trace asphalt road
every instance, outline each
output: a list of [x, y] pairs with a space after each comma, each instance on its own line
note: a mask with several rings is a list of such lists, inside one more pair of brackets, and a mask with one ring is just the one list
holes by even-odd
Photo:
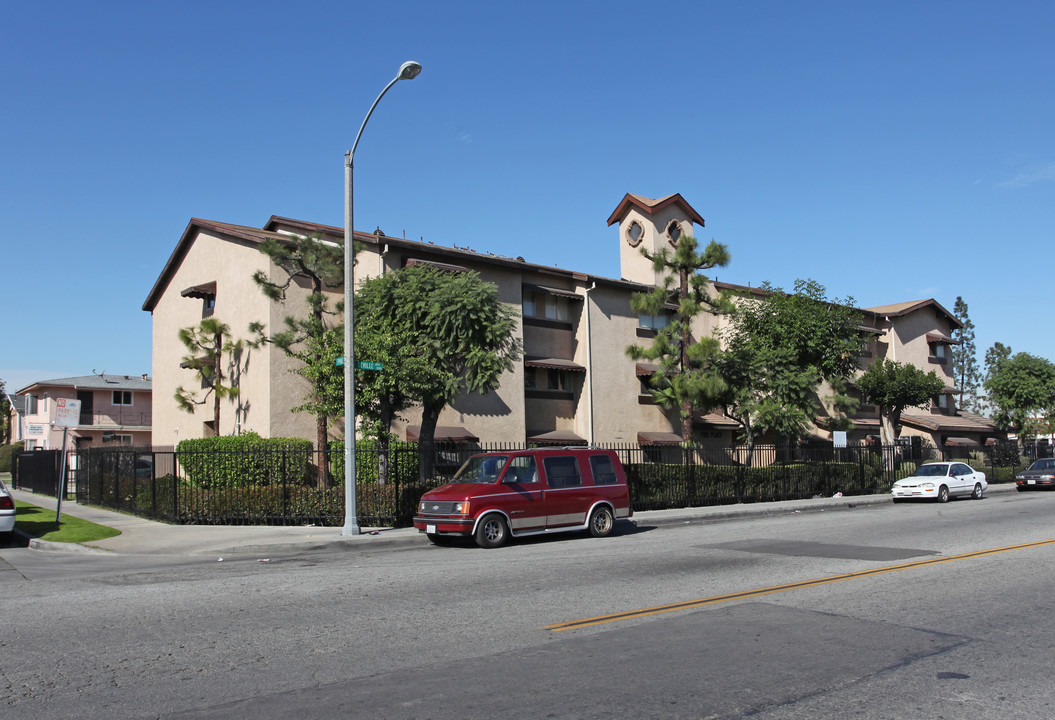
[[1055, 493], [1006, 493], [944, 505], [888, 504], [850, 512], [804, 514], [671, 527], [643, 527], [601, 540], [564, 536], [522, 542], [494, 551], [423, 546], [352, 552], [344, 550], [232, 559], [75, 556], [13, 548], [0, 550], [3, 619], [0, 623], [0, 712], [5, 720], [52, 718], [482, 718], [487, 717], [608, 718], [1051, 718], [1055, 694], [1049, 679], [1055, 636], [1047, 619], [1055, 602]]

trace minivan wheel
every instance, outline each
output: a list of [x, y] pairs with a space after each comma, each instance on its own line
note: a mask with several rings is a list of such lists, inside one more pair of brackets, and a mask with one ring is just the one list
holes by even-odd
[[508, 527], [504, 518], [501, 515], [493, 514], [486, 517], [480, 522], [475, 534], [475, 540], [479, 547], [487, 549], [497, 548], [504, 544], [509, 536]]
[[602, 506], [594, 510], [591, 514], [589, 522], [589, 531], [592, 537], [606, 537], [612, 532], [614, 525], [614, 518], [611, 510], [607, 507]]

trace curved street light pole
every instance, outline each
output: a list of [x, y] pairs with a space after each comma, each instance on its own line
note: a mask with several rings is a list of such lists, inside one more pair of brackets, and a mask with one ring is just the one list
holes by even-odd
[[345, 461], [344, 465], [345, 503], [345, 517], [341, 535], [359, 535], [360, 529], [357, 518], [356, 495], [355, 434], [354, 371], [354, 323], [353, 300], [354, 291], [353, 210], [353, 161], [354, 153], [367, 122], [381, 99], [397, 81], [414, 78], [421, 72], [421, 66], [418, 62], [408, 61], [402, 64], [396, 77], [389, 82], [373, 102], [360, 127], [351, 149], [345, 154], [344, 282], [344, 415]]

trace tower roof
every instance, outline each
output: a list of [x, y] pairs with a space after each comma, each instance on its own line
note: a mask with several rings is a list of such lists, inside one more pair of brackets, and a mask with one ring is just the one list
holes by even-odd
[[669, 206], [677, 206], [696, 224], [702, 227], [705, 225], [704, 220], [694, 208], [686, 202], [682, 196], [678, 193], [655, 199], [627, 193], [607, 220], [609, 226], [622, 220], [631, 208], [636, 208], [648, 215], [652, 215]]

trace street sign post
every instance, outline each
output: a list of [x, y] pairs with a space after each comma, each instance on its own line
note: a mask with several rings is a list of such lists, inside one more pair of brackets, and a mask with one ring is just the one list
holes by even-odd
[[76, 399], [55, 398], [55, 418], [52, 424], [63, 428], [62, 453], [61, 471], [58, 480], [56, 512], [56, 523], [60, 522], [62, 501], [67, 489], [66, 471], [67, 457], [67, 442], [69, 426], [76, 427], [80, 421], [81, 401]]

